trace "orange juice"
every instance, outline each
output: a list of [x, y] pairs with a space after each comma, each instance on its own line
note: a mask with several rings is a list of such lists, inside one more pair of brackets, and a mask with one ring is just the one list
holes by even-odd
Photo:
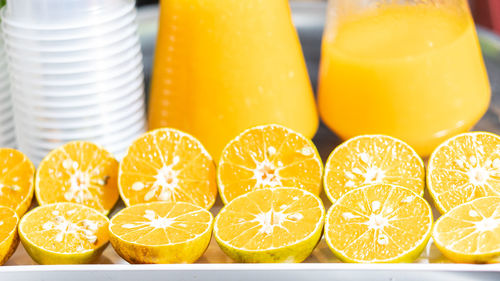
[[319, 107], [321, 116], [325, 123], [343, 139], [366, 133], [383, 133], [405, 140], [423, 156], [429, 155], [438, 144], [452, 135], [469, 130], [480, 119], [487, 109], [490, 98], [490, 88], [473, 23], [467, 8], [462, 9], [435, 5], [389, 5], [375, 10], [368, 10], [330, 23], [323, 40], [319, 90]]
[[185, 131], [199, 138], [217, 161], [221, 150], [230, 140], [249, 127], [270, 123], [281, 124], [311, 137], [316, 133], [318, 118], [313, 94], [297, 34], [292, 24], [288, 0], [163, 0], [161, 3], [160, 26], [156, 50], [151, 89], [149, 124], [151, 129], [168, 126]]

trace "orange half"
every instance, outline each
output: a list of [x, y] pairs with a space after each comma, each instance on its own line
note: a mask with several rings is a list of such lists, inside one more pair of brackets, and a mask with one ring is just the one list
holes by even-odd
[[298, 188], [306, 190], [316, 195], [320, 195], [323, 165], [317, 149], [311, 140], [292, 130], [279, 125], [263, 125], [246, 130], [234, 139], [223, 149], [217, 172], [218, 184], [221, 198], [225, 204], [239, 196], [255, 189], [281, 187], [285, 186]]
[[14, 149], [6, 148], [0, 148], [0, 206], [10, 207], [17, 212], [18, 216], [22, 216], [28, 209], [30, 207], [34, 191], [34, 185], [35, 167], [28, 157], [21, 152]]
[[36, 198], [40, 205], [50, 204], [58, 202], [70, 202], [82, 204], [93, 208], [107, 215], [116, 203], [119, 197], [117, 185], [118, 162], [111, 154], [103, 148], [90, 142], [82, 141], [75, 141], [66, 144], [52, 151], [42, 160], [37, 171], [36, 178]]
[[10, 208], [6, 207], [0, 206], [0, 265], [3, 265], [12, 255], [15, 251], [19, 243], [19, 239], [17, 229], [19, 219], [15, 211]]
[[157, 201], [174, 201], [189, 202], [208, 209], [215, 203], [217, 192], [215, 177], [215, 164], [203, 145], [195, 138], [181, 131], [169, 128], [164, 128], [151, 131], [143, 135], [133, 142], [120, 165], [119, 172], [119, 190], [122, 198], [127, 206]]

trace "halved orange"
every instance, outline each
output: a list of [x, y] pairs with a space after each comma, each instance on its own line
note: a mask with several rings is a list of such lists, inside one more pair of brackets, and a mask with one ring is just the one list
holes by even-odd
[[34, 184], [35, 168], [32, 162], [22, 152], [9, 148], [0, 148], [0, 206], [4, 206], [9, 207], [16, 211], [18, 216], [22, 216], [27, 211], [31, 204], [34, 192]]
[[252, 128], [245, 131], [227, 144], [222, 153], [217, 172], [218, 185], [222, 201], [226, 204], [233, 199], [254, 189], [280, 187], [286, 186], [295, 187], [307, 190], [316, 195], [320, 194], [323, 169], [322, 161], [315, 146], [311, 140], [292, 130], [279, 125], [271, 124]]
[[215, 203], [217, 192], [215, 177], [215, 165], [211, 157], [201, 143], [190, 135], [175, 129], [163, 128], [148, 132], [135, 140], [128, 150], [120, 165], [119, 172], [119, 189], [121, 197], [127, 206], [148, 202], [161, 201], [174, 201], [189, 202], [208, 209]]
[[217, 216], [214, 227], [214, 235], [221, 249], [230, 257], [238, 262], [260, 263], [301, 262], [311, 254], [321, 237], [323, 227], [325, 211], [321, 200], [315, 195], [303, 189], [284, 187], [259, 189], [246, 193], [234, 199], [226, 205], [223, 208]]
[[335, 202], [328, 212], [325, 225], [325, 239], [332, 252], [341, 260], [345, 262], [366, 263], [380, 263], [411, 262], [415, 260], [425, 248], [431, 235], [433, 218], [430, 206], [423, 198], [416, 193], [403, 187], [387, 184], [375, 184], [352, 190]]
[[87, 207], [83, 205], [74, 203], [57, 203], [41, 206], [36, 208], [27, 213], [21, 220], [19, 224], [19, 234], [22, 243], [27, 252], [34, 260], [40, 264], [74, 264], [89, 263], [97, 259], [102, 253], [109, 242], [108, 225], [108, 218], [100, 212], [92, 208]]
[[458, 135], [449, 139], [436, 148], [430, 157], [428, 165], [427, 176], [427, 186], [430, 194], [434, 200], [436, 206], [439, 210], [443, 214], [455, 207], [464, 203], [469, 202], [477, 198], [489, 196], [500, 196], [500, 136], [491, 133], [483, 132], [471, 132]]
[[58, 202], [70, 202], [82, 204], [96, 209], [104, 214], [108, 214], [116, 203], [119, 197], [117, 185], [118, 162], [111, 154], [103, 148], [90, 142], [82, 141], [74, 141], [66, 144], [50, 152], [42, 161], [39, 165], [36, 175], [36, 182], [35, 191], [37, 200], [40, 205], [50, 204]]
[[8, 207], [0, 206], [0, 265], [3, 265], [12, 255], [15, 251], [19, 243], [19, 238], [17, 230], [18, 221], [19, 221], [18, 217], [15, 211]]
[[481, 197], [470, 202], [457, 206], [439, 218], [436, 222], [433, 233], [433, 240], [438, 249], [448, 258], [453, 261], [463, 263], [485, 263], [500, 258], [500, 197]]
[[175, 263], [193, 263], [203, 255], [209, 244], [211, 237], [213, 221], [212, 213], [201, 207], [187, 202], [154, 202], [150, 203], [139, 204], [123, 209], [110, 220], [109, 231], [112, 245], [118, 254], [130, 263], [152, 264]]
[[392, 137], [384, 135], [362, 135], [348, 140], [335, 148], [328, 158], [325, 169], [324, 184], [325, 192], [331, 202], [335, 203], [344, 194], [351, 190], [367, 185], [380, 183], [393, 184], [405, 187], [415, 192], [420, 195], [423, 195], [425, 184], [425, 170], [423, 162], [419, 155], [409, 145], [402, 141]]

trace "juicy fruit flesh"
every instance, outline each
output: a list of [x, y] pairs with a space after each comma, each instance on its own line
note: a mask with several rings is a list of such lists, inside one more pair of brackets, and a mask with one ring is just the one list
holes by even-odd
[[0, 242], [1, 242], [9, 236], [16, 227], [18, 219], [11, 209], [6, 207], [0, 207]]
[[219, 214], [216, 220], [215, 231], [217, 238], [232, 248], [255, 251], [263, 251], [286, 247], [304, 240], [323, 225], [324, 210], [321, 201], [314, 195], [299, 189], [291, 188], [278, 188], [276, 189], [262, 189], [248, 193], [230, 202]]
[[325, 170], [325, 191], [332, 202], [334, 202], [347, 192], [365, 185], [382, 183], [393, 184], [405, 187], [419, 194], [422, 194], [425, 186], [425, 172], [423, 163], [421, 159], [415, 151], [405, 143], [389, 136], [377, 135], [367, 135], [351, 139], [337, 147], [328, 158]]
[[419, 253], [417, 249], [425, 245], [430, 236], [432, 224], [432, 216], [430, 207], [426, 201], [415, 193], [405, 188], [384, 184], [378, 184], [365, 187], [351, 191], [335, 203], [330, 209], [326, 219], [325, 234], [327, 242], [334, 253], [344, 261], [367, 262], [387, 262], [400, 260], [411, 261], [409, 255], [416, 259]]
[[37, 198], [40, 204], [49, 204], [59, 202], [70, 202], [82, 204], [94, 208], [103, 213], [108, 213], [117, 201], [119, 196], [117, 186], [118, 163], [109, 152], [94, 144], [87, 142], [71, 142], [51, 152], [42, 162], [37, 172]]
[[179, 202], [159, 202], [136, 205], [123, 210], [112, 219], [110, 223], [110, 231], [116, 235], [121, 239], [127, 242], [150, 246], [156, 246], [181, 243], [194, 239], [198, 237], [211, 229], [213, 219], [211, 215], [207, 210], [192, 204]]
[[273, 187], [291, 186], [307, 190], [317, 195], [321, 192], [321, 180], [323, 169], [320, 157], [313, 143], [308, 139], [284, 127], [276, 125], [268, 125], [253, 128], [246, 131], [229, 143], [223, 151], [218, 170], [218, 178], [220, 191], [222, 199], [226, 203], [239, 196], [255, 189]]
[[25, 238], [32, 244], [46, 251], [65, 254], [83, 253], [92, 250], [96, 249], [108, 242], [108, 223], [107, 218], [93, 209], [85, 207], [83, 205], [71, 203], [56, 203], [58, 204], [45, 205], [34, 209], [24, 216], [20, 224], [20, 231]]
[[[14, 209], [20, 216], [25, 212], [29, 205], [33, 194], [35, 169], [30, 160], [23, 154], [17, 150], [5, 148], [0, 148], [0, 206], [5, 206]], [[21, 202], [27, 202], [24, 204]]]
[[437, 221], [433, 234], [433, 238], [438, 247], [460, 254], [469, 255], [481, 255], [495, 253], [500, 257], [500, 197], [489, 197], [485, 198], [480, 198], [468, 203], [463, 204], [453, 209], [444, 215]]
[[120, 165], [119, 185], [123, 200], [128, 206], [146, 202], [163, 201], [181, 201], [190, 202], [208, 209], [214, 204], [217, 192], [215, 181], [215, 166], [211, 157], [200, 142], [191, 136], [173, 129], [159, 129], [145, 134], [134, 142]]
[[11, 256], [14, 252], [17, 247], [19, 240], [17, 233], [17, 229], [18, 217], [16, 213], [12, 208], [0, 206], [0, 265], [3, 265]]
[[460, 135], [447, 141], [437, 148], [430, 158], [427, 179], [430, 192], [435, 201], [438, 208], [443, 213], [463, 203], [469, 202], [477, 198], [488, 196], [500, 196], [500, 137], [489, 133], [475, 132]]

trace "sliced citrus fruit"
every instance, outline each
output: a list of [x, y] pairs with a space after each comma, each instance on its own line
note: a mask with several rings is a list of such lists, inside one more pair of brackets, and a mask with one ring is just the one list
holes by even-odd
[[411, 262], [417, 258], [428, 243], [431, 233], [433, 219], [430, 206], [423, 198], [416, 193], [406, 188], [387, 184], [375, 184], [352, 190], [336, 201], [328, 212], [326, 219], [325, 232], [325, 239], [332, 252], [343, 262], [375, 263]]
[[252, 128], [245, 131], [228, 143], [224, 149], [218, 166], [217, 177], [220, 195], [225, 204], [245, 193], [255, 189], [288, 186], [295, 187], [307, 190], [316, 195], [320, 194], [323, 169], [322, 161], [315, 146], [311, 140], [294, 131], [279, 125], [266, 125]]
[[393, 184], [405, 187], [415, 192], [420, 195], [423, 195], [425, 183], [425, 171], [423, 162], [419, 155], [407, 144], [402, 141], [392, 137], [383, 135], [364, 135], [350, 139], [335, 148], [328, 158], [326, 163], [324, 181], [324, 187], [327, 197], [334, 203], [344, 194], [349, 191], [367, 185], [381, 183]]
[[111, 219], [109, 229], [111, 244], [119, 255], [130, 263], [149, 264], [182, 263], [193, 263], [201, 257], [207, 248], [211, 238], [213, 222], [213, 217], [211, 213], [200, 206], [185, 202], [153, 202], [151, 203], [139, 204], [123, 209]]
[[325, 210], [321, 201], [317, 196], [303, 189], [282, 187], [258, 189], [235, 198], [223, 208], [217, 216], [214, 227], [214, 235], [221, 249], [230, 257], [238, 262], [260, 263], [283, 262], [301, 262], [310, 255], [320, 240], [323, 228]]
[[489, 196], [500, 196], [500, 137], [491, 133], [481, 132], [471, 132], [458, 135], [446, 141], [436, 148], [429, 158], [427, 177], [427, 184], [429, 192], [435, 202], [435, 204], [441, 213], [445, 213], [455, 207], [464, 203], [469, 202], [477, 198]]
[[3, 265], [12, 255], [15, 251], [19, 243], [19, 238], [17, 230], [18, 221], [18, 217], [15, 211], [8, 207], [0, 206], [0, 265]]
[[433, 232], [433, 239], [436, 246], [446, 257], [455, 262], [476, 263], [484, 263], [496, 258], [500, 257], [500, 197], [482, 197], [456, 207], [446, 213], [437, 220]]
[[109, 213], [118, 200], [119, 196], [117, 185], [118, 163], [116, 159], [107, 151], [103, 148], [90, 142], [82, 141], [74, 141], [66, 144], [50, 152], [42, 161], [39, 165], [36, 175], [36, 180], [35, 191], [37, 200], [40, 205], [50, 204], [58, 202], [70, 202], [82, 204], [93, 208], [105, 214]]
[[134, 141], [120, 165], [119, 174], [119, 188], [121, 197], [127, 206], [154, 201], [174, 201], [189, 202], [208, 209], [215, 203], [217, 192], [215, 177], [215, 165], [212, 158], [202, 144], [195, 138], [188, 134], [172, 128], [163, 128], [148, 132]]
[[32, 162], [22, 152], [9, 148], [0, 148], [0, 206], [4, 206], [9, 207], [16, 211], [18, 216], [22, 216], [27, 211], [31, 204], [34, 192], [34, 184], [35, 168]]
[[27, 213], [21, 220], [19, 226], [19, 234], [24, 247], [33, 260], [41, 264], [75, 264], [90, 263], [99, 257], [102, 253], [109, 241], [108, 226], [108, 218], [100, 212], [94, 209], [80, 204], [72, 203], [57, 203], [40, 206]]

